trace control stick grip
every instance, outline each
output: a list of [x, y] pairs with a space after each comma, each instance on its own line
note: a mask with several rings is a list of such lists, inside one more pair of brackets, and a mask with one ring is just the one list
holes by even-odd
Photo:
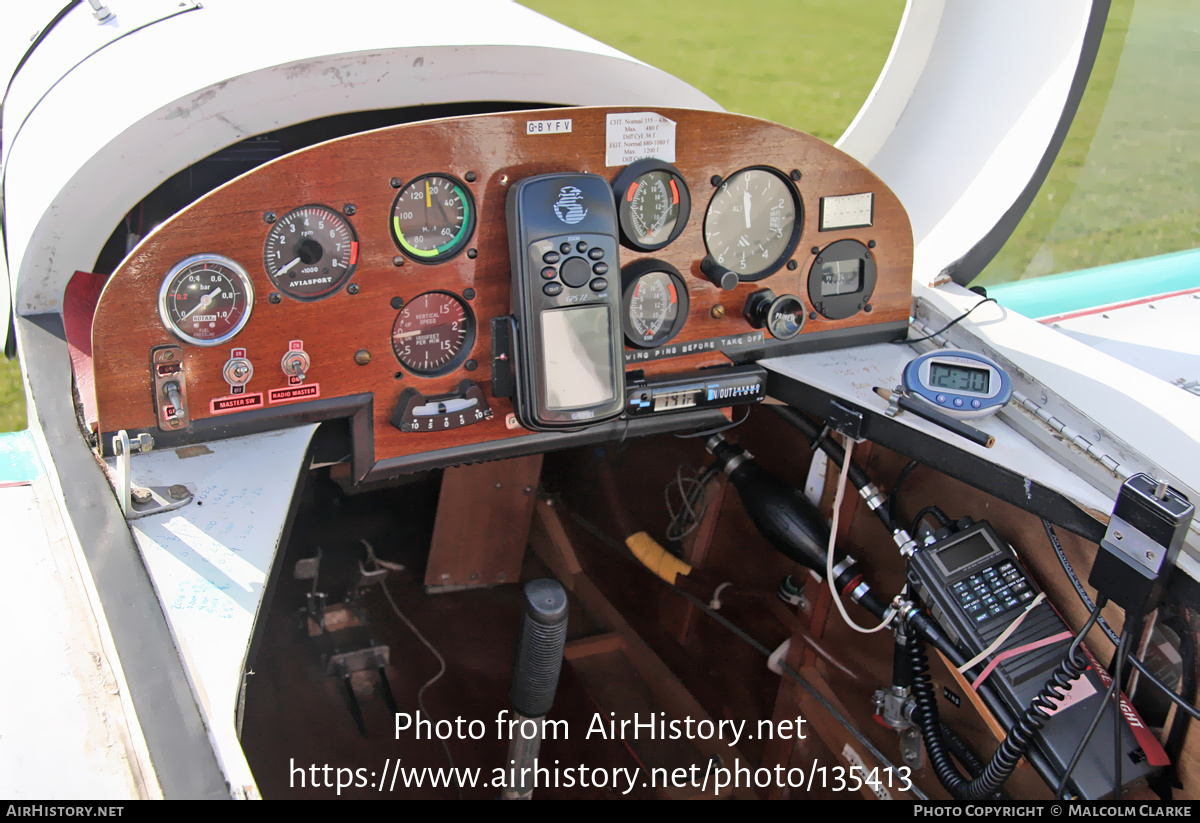
[[541, 723], [537, 721], [550, 711], [555, 697], [565, 649], [568, 610], [566, 593], [558, 580], [540, 579], [526, 583], [521, 632], [517, 647], [510, 696], [520, 729], [510, 740], [506, 766], [511, 768], [516, 780], [502, 789], [501, 797], [507, 800], [527, 800], [531, 798], [535, 782], [533, 775], [541, 743]]
[[517, 647], [510, 693], [511, 702], [516, 712], [527, 718], [541, 718], [551, 710], [557, 688], [565, 647], [568, 614], [566, 593], [558, 580], [540, 579], [526, 583], [521, 632]]

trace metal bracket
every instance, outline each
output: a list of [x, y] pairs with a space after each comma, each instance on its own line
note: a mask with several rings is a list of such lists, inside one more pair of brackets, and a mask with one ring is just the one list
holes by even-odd
[[386, 568], [377, 567], [371, 570], [367, 569], [360, 558], [358, 565], [358, 575], [353, 587], [355, 589], [361, 589], [377, 583], [382, 583], [390, 571]]
[[133, 451], [147, 452], [153, 449], [154, 440], [147, 432], [139, 434], [136, 445], [132, 444], [127, 430], [120, 430], [113, 438], [112, 443], [117, 465], [118, 498], [125, 518], [131, 520], [182, 507], [194, 499], [194, 490], [185, 484], [144, 487], [132, 485], [130, 471], [130, 463]]
[[835, 400], [830, 403], [830, 410], [826, 419], [826, 425], [843, 435], [857, 442], [861, 442], [864, 438], [865, 422], [863, 412], [845, 406]]
[[905, 393], [905, 388], [901, 385], [897, 385], [890, 395], [888, 403], [888, 407], [884, 413], [886, 417], [893, 418], [900, 412], [899, 400]]
[[374, 645], [366, 647], [331, 655], [327, 662], [326, 675], [346, 676], [355, 672], [378, 669], [387, 666], [390, 662], [390, 647], [386, 645]]

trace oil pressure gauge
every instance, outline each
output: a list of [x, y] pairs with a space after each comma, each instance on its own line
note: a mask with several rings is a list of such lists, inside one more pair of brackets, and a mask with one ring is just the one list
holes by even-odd
[[200, 346], [216, 346], [232, 338], [248, 323], [254, 300], [253, 286], [244, 268], [232, 259], [216, 254], [197, 254], [184, 259], [170, 269], [161, 285], [158, 302], [160, 318], [166, 328], [182, 341]]
[[347, 282], [354, 272], [358, 259], [358, 242], [351, 224], [332, 208], [320, 205], [308, 205], [290, 211], [273, 224], [266, 240], [263, 257], [265, 270], [278, 290], [297, 300], [317, 300], [334, 294]]

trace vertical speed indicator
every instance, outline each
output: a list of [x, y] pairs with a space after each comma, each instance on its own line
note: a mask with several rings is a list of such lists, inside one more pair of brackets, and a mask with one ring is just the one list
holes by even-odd
[[470, 308], [457, 296], [448, 292], [434, 291], [419, 295], [403, 306], [393, 324], [392, 337], [393, 350], [399, 362], [413, 373], [420, 376], [433, 376], [449, 372], [465, 359], [473, 344], [475, 335], [475, 321]]

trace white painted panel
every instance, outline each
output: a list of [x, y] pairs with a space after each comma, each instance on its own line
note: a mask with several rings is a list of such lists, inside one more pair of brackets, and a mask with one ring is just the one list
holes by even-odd
[[[1055, 322], [1050, 326], [1074, 339], [1165, 381], [1173, 386], [1190, 385], [1193, 394], [1200, 394], [1200, 337], [1200, 291], [1098, 310]], [[1196, 405], [1197, 429], [1200, 435], [1200, 405]]]
[[174, 449], [133, 456], [131, 469], [134, 485], [190, 484], [196, 488], [196, 499], [179, 509], [130, 522], [179, 651], [221, 767], [236, 795], [257, 796], [257, 788], [236, 735], [236, 706], [248, 646], [308, 444], [317, 426], [307, 426], [207, 444], [207, 453], [182, 459]]
[[942, 0], [911, 0], [892, 52], [874, 91], [838, 146], [862, 160], [894, 190], [909, 212], [915, 239], [914, 278], [927, 284], [976, 245], [997, 223], [1031, 179], [1058, 124], [1076, 69], [1092, 4], [1086, 0], [975, 0], [947, 3]]
[[157, 795], [153, 774], [145, 781], [136, 748], [141, 736], [136, 721], [128, 722], [122, 702], [123, 676], [106, 651], [65, 533], [50, 510], [48, 485], [36, 484], [0, 484], [0, 521], [5, 524], [5, 537], [0, 543], [0, 577], [11, 584], [5, 591], [11, 625], [5, 640], [6, 674], [0, 680], [0, 706], [4, 706], [0, 731], [0, 794], [12, 800], [124, 800]]

